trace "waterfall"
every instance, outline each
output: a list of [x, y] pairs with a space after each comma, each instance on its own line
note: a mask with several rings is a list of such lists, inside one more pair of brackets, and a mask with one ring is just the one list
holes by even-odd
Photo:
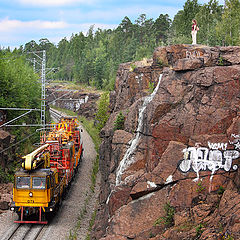
[[130, 147], [127, 150], [117, 169], [116, 174], [116, 186], [120, 185], [121, 183], [121, 177], [124, 171], [135, 161], [133, 155], [136, 149], [139, 142], [141, 135], [142, 130], [143, 132], [143, 124], [144, 114], [147, 106], [153, 99], [157, 92], [159, 88], [162, 77], [162, 73], [159, 78], [158, 84], [154, 90], [151, 95], [145, 97], [142, 105], [140, 109], [139, 110], [138, 123], [137, 132], [134, 139], [133, 139], [128, 143], [130, 143]]

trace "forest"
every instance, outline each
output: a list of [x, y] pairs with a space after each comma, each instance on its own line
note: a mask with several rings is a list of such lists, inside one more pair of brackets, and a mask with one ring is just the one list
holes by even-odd
[[[38, 43], [32, 40], [22, 46], [11, 51], [10, 48], [0, 49], [0, 107], [39, 108], [41, 87], [38, 74], [34, 73], [32, 65], [28, 60], [28, 52], [46, 50], [47, 54], [47, 67], [57, 69], [49, 74], [48, 78], [56, 80], [72, 81], [78, 84], [95, 87], [95, 88], [109, 91], [114, 89], [116, 74], [119, 64], [125, 62], [141, 60], [145, 58], [151, 58], [154, 50], [157, 46], [161, 46], [173, 44], [191, 44], [191, 29], [192, 19], [196, 19], [200, 29], [198, 33], [198, 44], [213, 46], [217, 45], [221, 46], [236, 45], [240, 45], [240, 0], [225, 0], [225, 5], [220, 5], [217, 0], [211, 0], [205, 4], [199, 4], [197, 0], [187, 0], [181, 10], [171, 20], [167, 13], [161, 13], [157, 19], [149, 18], [145, 14], [141, 14], [136, 20], [131, 21], [126, 15], [116, 29], [94, 29], [94, 25], [90, 27], [87, 33], [80, 32], [72, 35], [70, 38], [64, 37], [57, 45], [51, 42], [46, 38], [40, 39]], [[11, 133], [18, 137], [16, 140], [20, 139], [27, 134], [33, 134], [36, 128], [12, 128]], [[37, 124], [36, 119], [40, 118], [39, 112], [34, 112], [19, 120], [18, 124], [31, 123]], [[17, 111], [7, 111], [8, 119], [11, 119], [19, 115]]]
[[161, 13], [157, 19], [148, 18], [145, 14], [141, 14], [133, 23], [126, 15], [116, 29], [95, 29], [92, 25], [87, 33], [80, 32], [72, 35], [69, 40], [65, 37], [56, 45], [52, 43], [46, 38], [40, 39], [38, 44], [34, 39], [12, 52], [16, 54], [23, 54], [32, 51], [37, 51], [45, 49], [47, 52], [47, 66], [51, 68], [56, 68], [59, 70], [49, 77], [53, 79], [66, 80], [93, 86], [99, 89], [112, 90], [114, 87], [116, 72], [120, 63], [139, 60], [151, 57], [154, 50], [157, 46], [162, 46], [172, 44], [191, 44], [191, 21], [195, 18], [200, 29], [198, 33], [198, 44], [213, 46], [220, 45], [218, 46], [238, 45], [240, 42], [240, 0], [226, 0], [224, 6], [219, 4], [217, 0], [211, 0], [205, 4], [199, 4], [197, 0], [187, 0], [184, 5], [182, 10], [178, 11], [172, 20], [167, 13]]

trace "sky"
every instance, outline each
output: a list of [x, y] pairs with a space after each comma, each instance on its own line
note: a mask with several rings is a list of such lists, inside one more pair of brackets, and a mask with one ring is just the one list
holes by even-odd
[[[120, 0], [116, 1], [112, 0], [0, 0], [0, 47], [5, 48], [9, 46], [12, 49], [31, 41], [34, 40], [38, 43], [39, 39], [43, 38], [47, 38], [56, 45], [64, 37], [70, 38], [72, 34], [81, 32], [86, 33], [92, 24], [95, 29], [99, 28], [103, 29], [116, 28], [121, 22], [124, 17], [128, 16], [133, 23], [141, 14], [146, 14], [147, 18], [153, 18], [154, 20], [161, 14], [168, 14], [172, 20], [177, 12], [182, 9], [186, 0]], [[209, 1], [207, 0], [199, 0], [200, 5]], [[219, 4], [224, 4], [224, 0], [219, 0]]]

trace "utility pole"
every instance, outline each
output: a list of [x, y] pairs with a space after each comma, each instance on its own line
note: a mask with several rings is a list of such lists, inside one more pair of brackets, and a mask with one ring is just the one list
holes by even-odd
[[[37, 72], [36, 65], [36, 63], [41, 66], [41, 125], [44, 129], [46, 125], [46, 119], [45, 115], [46, 107], [46, 95], [45, 91], [46, 85], [46, 50], [43, 50], [41, 51], [28, 52], [28, 54], [32, 54], [35, 56], [32, 61], [30, 58], [29, 60], [34, 63], [33, 64], [34, 72]], [[36, 59], [35, 57], [37, 57], [37, 61]]]
[[45, 86], [46, 82], [46, 50], [43, 50], [42, 64], [41, 79], [42, 86], [41, 95], [41, 124], [43, 128], [45, 128], [46, 122], [45, 114], [46, 106], [46, 97], [45, 90], [46, 84]]

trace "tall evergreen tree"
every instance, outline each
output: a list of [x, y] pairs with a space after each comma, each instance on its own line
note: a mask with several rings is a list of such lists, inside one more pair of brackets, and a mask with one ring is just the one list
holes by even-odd
[[223, 11], [222, 19], [217, 25], [217, 31], [218, 37], [222, 40], [222, 44], [225, 45], [239, 45], [240, 43], [240, 1], [238, 0], [225, 0], [224, 13]]

